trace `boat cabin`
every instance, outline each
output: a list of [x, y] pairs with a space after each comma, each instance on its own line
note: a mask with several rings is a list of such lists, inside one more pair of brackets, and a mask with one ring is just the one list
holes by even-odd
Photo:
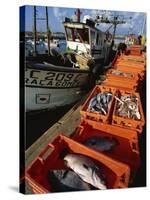
[[94, 58], [95, 59], [101, 59], [105, 58], [106, 55], [109, 47], [110, 47], [110, 35], [107, 34], [101, 31], [95, 27], [95, 23], [92, 21], [88, 20], [84, 21], [87, 23], [79, 22], [77, 22], [66, 20], [64, 23], [65, 32], [66, 34], [67, 48], [71, 50], [75, 51], [80, 54], [87, 54]]

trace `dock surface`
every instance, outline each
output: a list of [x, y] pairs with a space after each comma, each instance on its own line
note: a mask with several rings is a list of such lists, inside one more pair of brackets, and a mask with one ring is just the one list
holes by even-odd
[[55, 137], [61, 133], [65, 134], [65, 135], [69, 136], [74, 132], [75, 128], [79, 125], [80, 121], [80, 108], [82, 104], [85, 100], [89, 94], [88, 92], [88, 94], [84, 96], [81, 100], [72, 107], [60, 120], [51, 127], [28, 148], [25, 152], [25, 167], [27, 167], [39, 154], [44, 147], [48, 144], [52, 142]]

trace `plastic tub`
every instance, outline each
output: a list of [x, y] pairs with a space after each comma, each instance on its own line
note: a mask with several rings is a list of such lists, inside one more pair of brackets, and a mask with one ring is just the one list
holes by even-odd
[[66, 153], [78, 153], [89, 157], [93, 159], [97, 164], [98, 165], [100, 165], [101, 171], [106, 177], [106, 184], [108, 189], [113, 188], [124, 188], [128, 187], [129, 180], [130, 174], [130, 170], [129, 166], [113, 159], [101, 153], [99, 153], [83, 145], [78, 143], [71, 139], [63, 135], [59, 135], [53, 142], [46, 146], [39, 156], [34, 160], [26, 170], [26, 179], [31, 187], [34, 193], [44, 193], [53, 192], [53, 189], [51, 185], [48, 181], [47, 175], [49, 170], [58, 169], [63, 169], [65, 168], [63, 160], [63, 154]]
[[136, 130], [140, 133], [142, 133], [143, 127], [145, 123], [145, 121], [142, 107], [141, 102], [140, 95], [137, 93], [129, 91], [121, 90], [119, 90], [117, 96], [119, 99], [121, 95], [122, 96], [127, 96], [125, 95], [136, 96], [138, 99], [138, 105], [141, 118], [139, 120], [131, 119], [127, 117], [123, 117], [119, 116], [116, 114], [117, 100], [115, 100], [115, 103], [113, 112], [112, 123], [113, 125], [117, 125], [122, 127], [131, 129]]
[[131, 170], [131, 176], [130, 180], [134, 180], [133, 179], [136, 173], [139, 168], [140, 164], [139, 148], [138, 141], [138, 137], [136, 131], [129, 130], [115, 126], [100, 123], [92, 121], [91, 122], [90, 124], [89, 124], [85, 122], [81, 123], [81, 124], [76, 130], [74, 133], [73, 138], [75, 140], [78, 142], [82, 143], [88, 139], [96, 136], [101, 137], [106, 137], [111, 140], [113, 138], [116, 142], [116, 146], [113, 147], [111, 151], [105, 152], [104, 152], [107, 156], [125, 163], [129, 165]]
[[[96, 121], [100, 121], [104, 123], [109, 123], [110, 121], [110, 115], [111, 117], [114, 101], [114, 97], [116, 90], [116, 88], [108, 86], [106, 86], [102, 84], [103, 85], [98, 85], [93, 89], [91, 93], [87, 99], [81, 107], [80, 113], [82, 118], [86, 118], [91, 119]], [[101, 92], [111, 92], [112, 94], [112, 98], [110, 104], [109, 102], [109, 106], [108, 113], [106, 115], [100, 114], [101, 113], [91, 112], [87, 111], [88, 106], [91, 99], [99, 93]]]

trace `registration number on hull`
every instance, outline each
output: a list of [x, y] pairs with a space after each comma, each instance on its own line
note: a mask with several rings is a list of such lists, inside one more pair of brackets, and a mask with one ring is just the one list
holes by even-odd
[[51, 71], [28, 69], [25, 72], [25, 84], [26, 86], [41, 87], [48, 87], [46, 88], [53, 87], [69, 87], [67, 88], [72, 87], [78, 87], [84, 85], [84, 84], [87, 80], [87, 74], [85, 73], [77, 73], [59, 72]]

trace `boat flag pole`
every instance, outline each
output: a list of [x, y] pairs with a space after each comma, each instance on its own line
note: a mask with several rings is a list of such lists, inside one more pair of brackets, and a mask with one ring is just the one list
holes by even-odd
[[34, 50], [33, 55], [36, 56], [37, 54], [36, 44], [37, 36], [36, 23], [36, 6], [33, 7], [34, 23], [34, 35], [33, 33], [34, 41]]
[[77, 18], [77, 22], [80, 23], [80, 17], [82, 13], [79, 8], [75, 11], [75, 14]]
[[50, 31], [48, 23], [48, 7], [46, 5], [46, 26], [47, 32], [48, 46], [48, 55], [50, 55]]

